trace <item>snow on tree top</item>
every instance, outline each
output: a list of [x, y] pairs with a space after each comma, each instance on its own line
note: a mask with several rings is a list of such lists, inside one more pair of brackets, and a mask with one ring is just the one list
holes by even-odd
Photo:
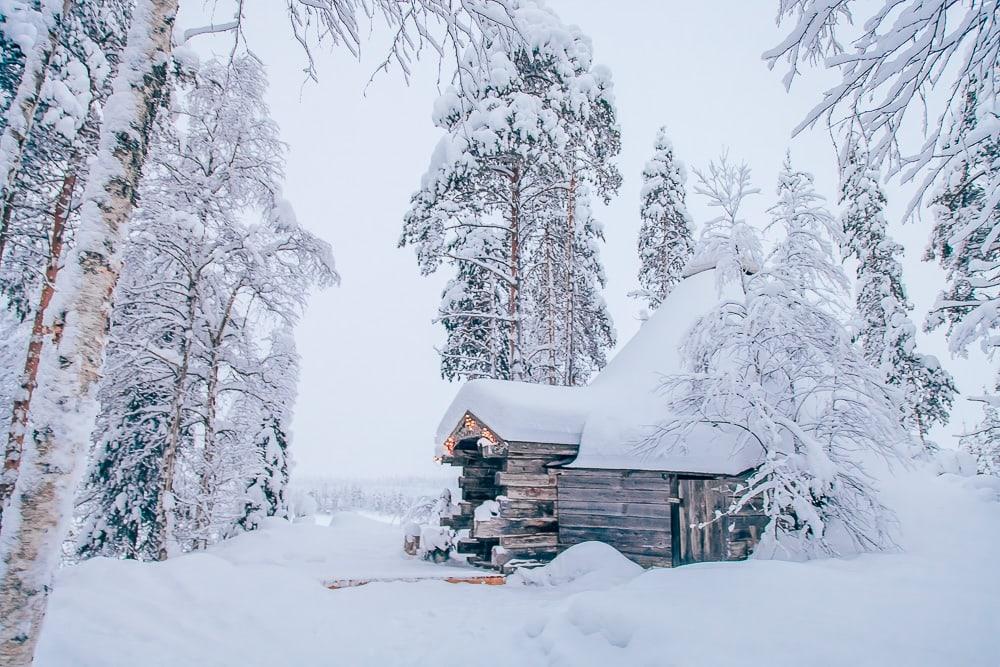
[[[761, 450], [748, 447], [737, 448], [725, 427], [704, 426], [673, 446], [668, 442], [652, 451], [641, 446], [654, 427], [665, 420], [667, 399], [659, 389], [665, 376], [683, 372], [680, 345], [687, 331], [720, 298], [715, 269], [703, 268], [682, 280], [634, 336], [587, 387], [566, 387], [497, 380], [473, 380], [462, 386], [441, 422], [435, 439], [440, 455], [443, 444], [467, 412], [472, 413], [503, 440], [581, 445], [578, 456], [570, 467], [609, 469], [633, 469], [735, 474], [753, 467], [760, 462]], [[737, 286], [723, 286], [722, 299]]]

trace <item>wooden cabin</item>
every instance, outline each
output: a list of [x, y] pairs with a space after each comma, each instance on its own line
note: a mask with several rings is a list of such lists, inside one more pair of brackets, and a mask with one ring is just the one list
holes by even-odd
[[719, 515], [729, 507], [736, 487], [759, 465], [761, 452], [722, 427], [706, 426], [681, 442], [660, 438], [650, 447], [650, 435], [664, 418], [665, 399], [659, 390], [664, 375], [680, 371], [679, 343], [692, 322], [719, 298], [711, 268], [688, 276], [590, 385], [583, 387], [561, 387], [492, 380], [472, 380], [462, 387], [442, 421], [437, 438], [439, 460], [460, 467], [461, 512], [445, 521], [458, 532], [458, 550], [474, 564], [509, 571], [521, 564], [545, 562], [573, 544], [593, 540], [606, 542], [640, 565], [669, 567], [698, 562], [745, 559], [752, 551], [768, 521], [759, 507], [745, 507], [737, 516]]

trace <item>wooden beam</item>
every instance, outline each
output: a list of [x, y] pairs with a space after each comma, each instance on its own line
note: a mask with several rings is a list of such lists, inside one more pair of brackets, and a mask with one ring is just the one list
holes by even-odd
[[532, 518], [555, 517], [555, 501], [523, 500], [511, 500], [508, 496], [499, 500], [500, 506], [500, 516], [508, 518]]
[[564, 513], [577, 514], [590, 514], [612, 516], [659, 517], [669, 518], [671, 503], [635, 503], [596, 501], [573, 501], [565, 499], [560, 495], [558, 506], [559, 515]]
[[555, 487], [556, 483], [555, 478], [547, 473], [540, 474], [520, 473], [498, 472], [495, 476], [495, 484], [508, 487]]
[[546, 532], [554, 532], [557, 528], [557, 523], [555, 517], [545, 518], [511, 519], [499, 517], [486, 521], [476, 521], [472, 530], [472, 536], [477, 538], [486, 537], [501, 537], [505, 535], [523, 535]]
[[546, 547], [556, 548], [559, 541], [556, 533], [540, 533], [542, 534], [511, 536], [501, 536], [499, 539], [501, 546], [509, 550], [528, 550]]
[[560, 512], [559, 519], [559, 526], [569, 528], [614, 528], [647, 529], [667, 531], [671, 531], [670, 517], [641, 517], [628, 515], [620, 516], [614, 516], [591, 514]]
[[529, 457], [533, 458], [554, 457], [565, 457], [576, 456], [580, 447], [574, 444], [539, 443], [523, 442], [508, 442], [508, 456], [513, 457]]
[[641, 503], [681, 503], [681, 499], [673, 496], [669, 490], [619, 489], [572, 487], [564, 487], [560, 482], [559, 491], [559, 501], [608, 502]]
[[545, 487], [541, 488], [535, 487], [509, 487], [504, 494], [510, 499], [515, 500], [556, 500], [557, 495], [557, 491], [555, 487]]

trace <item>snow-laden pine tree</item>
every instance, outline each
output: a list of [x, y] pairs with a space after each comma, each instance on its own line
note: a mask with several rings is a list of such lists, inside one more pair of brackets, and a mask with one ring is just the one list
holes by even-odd
[[[720, 267], [731, 268], [719, 275], [725, 297], [693, 326], [681, 349], [689, 373], [667, 379], [669, 418], [660, 428], [651, 446], [679, 446], [689, 434], [708, 423], [722, 428], [720, 437], [735, 438], [735, 446], [760, 449], [761, 463], [740, 490], [729, 512], [757, 502], [771, 519], [757, 552], [766, 556], [799, 558], [846, 549], [877, 550], [891, 544], [887, 533], [888, 511], [880, 504], [863, 464], [867, 456], [893, 456], [895, 446], [905, 437], [889, 390], [856, 349], [836, 313], [844, 311], [849, 282], [833, 255], [834, 220], [812, 188], [810, 175], [785, 167], [779, 179], [778, 202], [771, 210], [772, 222], [784, 235], [761, 268], [748, 250], [748, 232], [727, 234], [726, 216], [714, 225], [709, 244]], [[747, 185], [741, 182], [738, 170], [717, 168], [714, 183], [703, 178], [698, 190], [709, 193], [710, 203], [726, 210], [737, 209]], [[697, 254], [707, 260], [706, 248], [700, 247]]]
[[260, 427], [253, 440], [252, 469], [245, 482], [240, 497], [243, 503], [242, 512], [235, 522], [241, 530], [254, 530], [268, 517], [286, 517], [288, 510], [286, 495], [289, 473], [289, 430], [298, 374], [298, 357], [290, 329], [275, 332], [267, 357], [262, 362], [263, 373], [261, 379], [272, 388], [266, 394], [267, 400], [254, 407]]
[[593, 215], [585, 184], [577, 187], [584, 193], [575, 199], [575, 208], [573, 218], [574, 232], [571, 239], [568, 276], [569, 284], [565, 300], [568, 311], [562, 365], [558, 383], [571, 386], [584, 385], [606, 365], [608, 351], [614, 347], [617, 337], [614, 325], [603, 294], [607, 279], [600, 258], [600, 244], [604, 241], [603, 228]]
[[857, 259], [855, 305], [859, 323], [857, 336], [867, 361], [882, 373], [886, 383], [899, 391], [903, 399], [902, 424], [919, 438], [924, 447], [934, 447], [927, 439], [930, 428], [935, 424], [946, 424], [956, 392], [953, 378], [933, 356], [922, 354], [916, 350], [916, 329], [909, 315], [912, 307], [907, 298], [900, 260], [904, 249], [889, 237], [885, 212], [886, 200], [878, 181], [877, 173], [869, 166], [866, 154], [853, 139], [842, 166], [841, 203], [844, 208], [841, 219], [843, 230], [842, 242], [845, 256]]
[[475, 258], [502, 257], [506, 243], [503, 230], [491, 225], [468, 225], [456, 231], [448, 246], [468, 255], [468, 259], [454, 259], [456, 275], [446, 284], [437, 318], [446, 331], [446, 340], [440, 351], [442, 376], [448, 380], [510, 377], [510, 371], [507, 340], [509, 321], [506, 315], [508, 287], [503, 275]]
[[[580, 320], [599, 309], [572, 309], [570, 295], [579, 273], [593, 270], [593, 264], [573, 266], [574, 247], [599, 241], [593, 224], [577, 225], [573, 219], [578, 201], [588, 192], [605, 199], [618, 188], [620, 177], [611, 162], [620, 146], [608, 71], [592, 65], [592, 45], [578, 30], [564, 26], [555, 15], [530, 0], [511, 3], [511, 19], [525, 40], [510, 42], [499, 32], [488, 32], [464, 53], [456, 87], [448, 88], [435, 104], [434, 123], [445, 131], [404, 222], [401, 245], [415, 246], [422, 273], [432, 273], [445, 264], [455, 268], [456, 276], [450, 283], [439, 313], [449, 335], [441, 352], [444, 377], [480, 377], [487, 368], [495, 377], [562, 383], [567, 382], [569, 329], [600, 330], [600, 323]], [[488, 298], [499, 291], [500, 300]]]
[[639, 280], [641, 289], [631, 294], [644, 300], [650, 308], [656, 309], [681, 278], [683, 272], [694, 251], [693, 223], [686, 206], [686, 171], [683, 163], [676, 159], [673, 147], [666, 134], [666, 129], [661, 126], [656, 136], [653, 155], [643, 168], [640, 216], [642, 221], [638, 239], [638, 249], [640, 261]]
[[1000, 397], [994, 394], [978, 397], [974, 399], [981, 403], [983, 411], [983, 418], [975, 427], [961, 436], [960, 443], [960, 448], [975, 458], [977, 470], [980, 474], [1000, 476]]
[[[950, 350], [955, 354], [964, 355], [970, 346], [976, 344], [992, 359], [1000, 352], [1000, 190], [995, 189], [996, 174], [1000, 171], [1000, 136], [992, 136], [977, 144], [965, 148], [934, 197], [932, 209], [935, 221], [926, 259], [936, 259], [945, 270], [948, 283], [939, 295], [927, 318], [927, 326], [932, 329], [947, 323]], [[996, 110], [985, 109], [977, 99], [983, 92], [978, 88], [970, 88], [966, 93], [964, 115], [953, 133], [955, 142], [961, 142], [963, 136], [978, 136], [998, 123]]]

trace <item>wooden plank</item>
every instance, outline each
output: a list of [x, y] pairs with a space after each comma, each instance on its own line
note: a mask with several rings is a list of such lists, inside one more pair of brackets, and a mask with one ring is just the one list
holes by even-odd
[[626, 557], [644, 568], [657, 567], [672, 567], [672, 562], [670, 556], [665, 556], [641, 554], [623, 553]]
[[[458, 486], [462, 489], [485, 489], [496, 490], [497, 488], [492, 477], [488, 478], [466, 477], [458, 477]], [[498, 492], [493, 495], [498, 495]]]
[[646, 529], [670, 531], [670, 517], [640, 517], [627, 515], [623, 516], [611, 516], [603, 515], [560, 512], [559, 519], [559, 525], [565, 527], [588, 528], [619, 528]]
[[674, 497], [668, 489], [658, 491], [652, 490], [626, 489], [603, 489], [564, 487], [560, 483], [559, 490], [559, 501], [610, 502], [664, 504], [681, 502], [680, 498]]
[[513, 457], [529, 457], [533, 458], [554, 457], [565, 457], [574, 456], [578, 453], [579, 445], [571, 444], [541, 443], [520, 442], [508, 442], [508, 456]]
[[505, 463], [505, 471], [511, 473], [533, 473], [535, 474], [547, 472], [547, 460], [540, 458], [524, 458], [512, 459], [508, 458]]
[[662, 517], [669, 517], [671, 504], [663, 503], [634, 503], [612, 502], [576, 501], [565, 500], [561, 493], [558, 505], [559, 514], [565, 513], [576, 514], [592, 514], [610, 516]]
[[[588, 474], [580, 474], [576, 470], [562, 472], [559, 478], [559, 486], [565, 488], [588, 488], [599, 489], [664, 491], [669, 493], [672, 476], [667, 473], [643, 474], [630, 474], [614, 471], [609, 474], [590, 474], [590, 471], [582, 471]], [[609, 471], [600, 471], [605, 473]]]
[[500, 506], [500, 515], [509, 518], [530, 518], [555, 517], [555, 501], [522, 500], [512, 500], [506, 497], [499, 500]]
[[669, 531], [657, 530], [643, 530], [604, 528], [574, 528], [559, 525], [559, 544], [574, 544], [587, 541], [598, 541], [605, 542], [622, 551], [638, 551], [654, 550], [666, 554], [670, 554], [671, 542], [671, 536]]
[[556, 548], [559, 542], [558, 537], [556, 533], [542, 533], [533, 535], [505, 536], [500, 536], [499, 541], [500, 545], [506, 549], [511, 550], [536, 549], [543, 547], [547, 547]]
[[469, 479], [484, 480], [493, 483], [498, 472], [498, 468], [494, 466], [488, 467], [463, 467], [462, 474], [460, 479]]
[[362, 579], [342, 579], [325, 582], [326, 587], [332, 590], [366, 585], [370, 583], [414, 583], [430, 581], [443, 581], [447, 583], [458, 584], [487, 585], [504, 585], [507, 581], [503, 575], [482, 575], [480, 576], [446, 577], [397, 577]]
[[545, 487], [541, 488], [533, 487], [511, 487], [506, 490], [505, 495], [512, 500], [556, 500], [557, 495], [557, 491], [555, 487]]
[[498, 472], [495, 476], [495, 484], [508, 487], [555, 487], [555, 477], [548, 474], [512, 473]]
[[554, 517], [547, 518], [509, 519], [500, 517], [487, 521], [476, 521], [471, 534], [476, 538], [485, 537], [500, 537], [506, 535], [524, 535], [545, 532], [553, 532], [558, 528]]

